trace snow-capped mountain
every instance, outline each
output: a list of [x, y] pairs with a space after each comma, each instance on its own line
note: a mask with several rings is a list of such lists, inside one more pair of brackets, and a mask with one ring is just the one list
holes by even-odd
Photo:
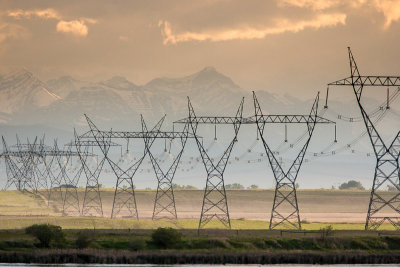
[[[106, 80], [95, 82], [79, 80], [66, 76], [44, 82], [34, 76], [31, 72], [24, 70], [0, 76], [0, 122], [10, 125], [44, 125], [72, 132], [73, 127], [87, 126], [83, 113], [87, 115], [104, 128], [140, 129], [140, 114], [144, 115], [145, 119], [151, 123], [156, 121], [165, 114], [167, 114], [166, 124], [188, 116], [187, 103], [188, 95], [197, 115], [211, 115], [216, 114], [230, 116], [235, 114], [242, 97], [246, 96], [243, 116], [250, 116], [254, 114], [253, 100], [250, 92], [243, 89], [230, 78], [220, 73], [214, 67], [207, 67], [194, 74], [179, 78], [156, 78], [143, 85], [137, 85], [123, 77], [116, 76]], [[313, 100], [302, 101], [289, 95], [277, 96], [265, 91], [257, 91], [257, 96], [264, 112], [270, 114], [308, 114]], [[335, 109], [347, 114], [352, 113], [360, 116], [356, 107], [351, 99], [346, 102], [331, 103]], [[376, 106], [376, 100], [365, 98], [372, 106]], [[320, 108], [324, 107], [321, 95]]]
[[[156, 78], [144, 85], [139, 86], [129, 81], [125, 77], [116, 76], [104, 81], [93, 82], [78, 80], [69, 76], [65, 76], [45, 82], [41, 81], [26, 69], [0, 77], [0, 111], [7, 115], [0, 114], [0, 120], [15, 125], [39, 124], [71, 131], [73, 126], [83, 124], [83, 114], [87, 114], [107, 127], [128, 126], [139, 120], [139, 115], [143, 114], [147, 120], [154, 121], [167, 113], [169, 121], [187, 117], [187, 96], [190, 96], [193, 105], [199, 114], [221, 113], [227, 115], [234, 115], [242, 97], [248, 93], [237, 85], [228, 77], [218, 72], [213, 67], [208, 67], [196, 73], [182, 78]], [[273, 96], [265, 92], [268, 96], [268, 106], [271, 107], [271, 101], [279, 104]]]
[[7, 114], [11, 114], [29, 112], [48, 106], [62, 98], [55, 93], [50, 86], [36, 78], [32, 73], [26, 70], [21, 70], [1, 77], [0, 80], [0, 98], [1, 100], [0, 111]]

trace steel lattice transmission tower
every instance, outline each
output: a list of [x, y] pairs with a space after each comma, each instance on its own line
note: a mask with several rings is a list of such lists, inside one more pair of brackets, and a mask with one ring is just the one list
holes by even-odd
[[[111, 168], [117, 178], [115, 191], [114, 194], [113, 205], [111, 214], [111, 218], [115, 218], [119, 216], [125, 216], [123, 213], [128, 214], [127, 217], [135, 219], [139, 219], [133, 182], [133, 178], [147, 154], [147, 149], [145, 148], [142, 156], [131, 164], [128, 168], [123, 168], [109, 157], [109, 152], [111, 144], [111, 140], [116, 139], [122, 139], [126, 140], [138, 138], [143, 139], [145, 134], [142, 131], [138, 132], [116, 131], [102, 131], [97, 128], [95, 124], [91, 121], [87, 115], [85, 115], [87, 121], [90, 128], [90, 135], [94, 138]], [[165, 118], [165, 115], [154, 127], [151, 131], [158, 132]], [[146, 140], [151, 144], [153, 143], [154, 139]]]
[[[234, 117], [222, 117], [215, 116], [213, 117], [203, 116], [197, 117], [189, 98], [188, 100], [189, 117], [175, 122], [176, 123], [189, 123], [196, 141], [207, 175], [206, 186], [204, 192], [201, 215], [200, 217], [198, 230], [202, 228], [213, 219], [218, 219], [226, 228], [231, 228], [226, 192], [224, 182], [224, 173], [233, 148], [237, 141], [237, 137], [242, 121], [243, 106], [244, 98], [242, 100]], [[233, 125], [234, 137], [219, 159], [216, 159], [216, 164], [211, 158], [204, 147], [200, 137], [196, 135], [199, 124], [205, 124], [220, 125], [226, 124], [229, 125]]]
[[[4, 138], [2, 136], [3, 148], [3, 152], [1, 156], [5, 159], [6, 172], [7, 176], [7, 181], [5, 187], [6, 191], [10, 186], [14, 185], [17, 190], [21, 191], [25, 190], [26, 186], [26, 176], [24, 168], [19, 164], [23, 158], [21, 157], [25, 156], [13, 151], [10, 151]], [[26, 152], [27, 156], [29, 152]]]
[[[9, 148], [2, 137], [4, 152], [0, 155], [5, 158], [7, 176], [8, 178], [6, 188], [14, 184], [18, 190], [25, 191], [31, 191], [36, 195], [45, 193], [49, 205], [53, 185], [58, 185], [58, 190], [61, 194], [63, 210], [63, 215], [75, 210], [79, 215], [79, 200], [76, 188], [77, 183], [79, 179], [80, 171], [70, 180], [67, 167], [76, 154], [70, 150], [59, 150], [56, 141], [54, 147], [49, 147], [44, 144], [44, 138], [38, 142], [38, 137], [31, 143], [28, 139], [26, 144], [22, 144], [17, 135], [17, 144]], [[54, 163], [57, 163], [59, 172], [55, 175], [52, 169]], [[61, 191], [62, 182], [64, 182], [65, 188], [65, 193], [63, 196]]]
[[[81, 213], [84, 216], [99, 216], [103, 217], [103, 208], [100, 190], [99, 178], [101, 173], [103, 169], [106, 158], [104, 156], [100, 156], [100, 161], [98, 155], [93, 154], [89, 156], [85, 156], [89, 154], [89, 148], [98, 147], [98, 143], [94, 140], [89, 140], [92, 138], [88, 138], [88, 134], [90, 137], [90, 132], [86, 133], [79, 137], [75, 130], [74, 131], [75, 139], [73, 143], [68, 145], [75, 146], [84, 172], [86, 177], [86, 184]], [[118, 144], [110, 142], [112, 143], [101, 145], [118, 146]]]
[[[150, 158], [158, 182], [152, 218], [153, 220], [160, 219], [177, 219], [176, 205], [173, 187], [173, 180], [186, 144], [188, 138], [194, 138], [194, 136], [188, 132], [189, 128], [189, 124], [185, 124], [181, 132], [171, 131], [173, 132], [158, 131], [154, 132], [148, 131], [145, 123], [142, 117], [142, 128], [144, 136], [145, 146]], [[151, 151], [151, 145], [150, 141], [156, 139], [160, 139], [169, 140], [180, 139], [180, 148], [172, 163], [166, 171], [161, 168], [159, 163]]]
[[[288, 228], [301, 229], [301, 224], [297, 199], [296, 188], [296, 180], [315, 127], [317, 123], [335, 123], [324, 118], [318, 116], [318, 112], [319, 92], [317, 95], [313, 104], [309, 115], [263, 115], [262, 110], [258, 101], [255, 93], [253, 92], [254, 105], [255, 109], [255, 116], [247, 119], [247, 123], [256, 123], [260, 137], [262, 141], [276, 182], [275, 187], [274, 198], [270, 221], [269, 229], [273, 229], [279, 226], [283, 226]], [[306, 141], [297, 156], [288, 170], [284, 171], [267, 142], [264, 136], [265, 125], [270, 123], [297, 124], [306, 124], [308, 133]]]
[[[389, 87], [400, 87], [400, 76], [361, 76], [355, 60], [349, 47], [348, 51], [350, 66], [350, 77], [334, 82], [328, 84], [328, 88], [333, 85], [340, 86], [352, 86], [356, 99], [359, 108], [364, 122], [377, 160], [369, 204], [365, 227], [365, 230], [378, 229], [381, 224], [385, 222], [389, 222], [398, 230], [400, 230], [400, 183], [399, 179], [400, 173], [399, 163], [400, 147], [400, 130], [397, 134], [393, 141], [388, 145], [384, 142], [363, 106], [361, 102], [362, 93], [365, 86], [372, 86], [387, 87], [387, 91], [389, 92]], [[394, 187], [396, 191], [392, 194], [384, 193], [385, 186], [389, 186]], [[391, 216], [385, 215], [385, 208], [397, 214], [397, 216]], [[389, 94], [388, 95], [388, 104], [389, 102]]]
[[[75, 156], [78, 156], [77, 153], [73, 152], [70, 145], [67, 150], [60, 150], [56, 140], [54, 146], [54, 151], [60, 170], [61, 177], [64, 182], [63, 209], [62, 207], [64, 217], [65, 215], [74, 215], [78, 216], [81, 214], [79, 196], [77, 189], [78, 183], [83, 170], [82, 164], [73, 168], [73, 160]], [[86, 153], [84, 156], [85, 157], [89, 156]]]

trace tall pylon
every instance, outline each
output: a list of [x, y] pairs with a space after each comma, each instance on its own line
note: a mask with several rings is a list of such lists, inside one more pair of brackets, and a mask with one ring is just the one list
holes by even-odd
[[89, 164], [88, 160], [94, 159], [94, 155], [86, 156], [89, 151], [89, 147], [97, 144], [93, 144], [92, 142], [88, 141], [81, 140], [74, 129], [74, 134], [75, 138], [74, 143], [84, 172], [86, 177], [86, 184], [82, 207], [81, 214], [84, 216], [99, 216], [103, 217], [103, 208], [100, 191], [99, 181], [99, 177], [104, 165], [105, 157], [103, 156], [100, 161], [98, 159], [95, 163], [93, 168], [93, 164]]
[[[97, 143], [103, 154], [117, 178], [111, 215], [111, 218], [121, 217], [121, 216], [139, 220], [139, 217], [136, 202], [136, 198], [134, 188], [133, 178], [139, 168], [147, 153], [145, 148], [142, 156], [138, 160], [134, 161], [132, 165], [125, 169], [121, 167], [108, 156], [112, 138], [122, 138], [128, 140], [132, 138], [143, 138], [143, 132], [127, 132], [105, 131], [99, 130], [86, 114], [85, 114], [91, 133]], [[159, 131], [160, 128], [165, 118], [165, 115], [156, 125], [151, 131]], [[153, 143], [154, 139], [148, 142]]]
[[[156, 196], [155, 198], [153, 211], [152, 220], [165, 219], [178, 219], [173, 186], [173, 180], [186, 144], [189, 135], [188, 131], [189, 127], [186, 123], [181, 132], [160, 132], [152, 133], [148, 131], [142, 116], [142, 130], [145, 136], [144, 137], [145, 146], [148, 153], [158, 182]], [[180, 148], [177, 155], [174, 158], [172, 163], [166, 171], [162, 169], [156, 158], [151, 151], [149, 141], [155, 138], [169, 140], [180, 139]]]
[[[224, 182], [224, 173], [230, 156], [234, 146], [237, 141], [237, 136], [242, 122], [242, 118], [244, 98], [243, 97], [235, 116], [234, 117], [204, 116], [198, 117], [195, 113], [192, 105], [188, 96], [188, 105], [189, 117], [175, 122], [176, 123], [189, 123], [201, 156], [207, 175], [206, 184], [203, 198], [202, 207], [198, 229], [204, 228], [211, 220], [216, 219], [220, 221], [226, 228], [231, 228], [227, 197]], [[234, 135], [231, 141], [221, 157], [215, 163], [208, 154], [199, 136], [197, 136], [198, 124], [212, 124], [216, 127], [217, 125], [228, 124], [233, 125]]]
[[81, 214], [80, 209], [80, 202], [79, 195], [77, 189], [77, 185], [83, 169], [82, 166], [76, 167], [76, 169], [70, 169], [71, 167], [74, 153], [71, 151], [71, 147], [69, 147], [66, 153], [62, 153], [58, 147], [57, 141], [56, 140], [54, 146], [56, 154], [56, 158], [59, 165], [62, 178], [64, 185], [63, 206], [62, 210], [64, 215], [74, 215], [78, 216]]
[[[368, 76], [361, 76], [358, 67], [350, 48], [348, 46], [348, 52], [350, 67], [350, 77], [330, 83], [327, 86], [352, 86], [367, 132], [376, 157], [376, 164], [372, 188], [371, 191], [365, 227], [366, 230], [376, 230], [385, 222], [391, 223], [397, 230], [400, 230], [400, 183], [399, 179], [400, 173], [399, 163], [400, 147], [400, 130], [397, 134], [393, 141], [388, 145], [386, 145], [364, 108], [361, 102], [364, 87], [369, 86], [373, 86], [386, 87], [388, 92], [390, 87], [400, 87], [400, 76], [378, 76], [374, 75]], [[396, 189], [394, 191], [386, 192], [388, 187]], [[395, 216], [389, 215], [394, 212]], [[386, 108], [390, 108], [388, 104]]]
[[16, 157], [13, 156], [11, 152], [8, 148], [7, 144], [3, 136], [2, 135], [3, 151], [2, 156], [4, 157], [5, 161], [7, 180], [6, 184], [4, 188], [6, 190], [13, 185], [14, 185], [17, 190], [22, 191], [24, 188], [24, 172], [22, 168], [15, 162]]
[[[296, 190], [296, 181], [314, 130], [317, 123], [335, 123], [318, 116], [319, 91], [316, 97], [313, 104], [309, 115], [263, 115], [263, 113], [255, 93], [253, 91], [253, 96], [255, 112], [255, 117], [247, 119], [248, 123], [256, 121], [258, 131], [267, 155], [275, 180], [275, 187], [273, 205], [270, 220], [269, 229], [274, 229], [280, 226], [287, 228], [301, 229], [301, 222]], [[308, 138], [288, 170], [284, 171], [280, 163], [276, 158], [265, 137], [264, 138], [265, 125], [273, 123], [284, 123], [285, 125], [291, 123], [302, 124], [306, 124], [307, 128]]]

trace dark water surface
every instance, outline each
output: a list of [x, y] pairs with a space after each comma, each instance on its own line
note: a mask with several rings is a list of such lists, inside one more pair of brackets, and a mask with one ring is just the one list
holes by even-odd
[[[18, 264], [4, 264], [0, 263], [0, 267], [6, 266], [29, 267], [116, 267], [120, 266], [127, 267], [131, 266], [148, 267], [169, 267], [175, 265], [156, 265], [148, 264], [150, 265], [120, 264], [22, 264], [24, 263]], [[305, 264], [281, 264], [276, 265], [179, 265], [179, 267], [228, 267], [249, 266], [253, 267], [256, 266], [291, 266], [295, 267], [308, 266], [312, 266]], [[344, 267], [357, 266], [361, 267], [368, 266], [376, 266], [395, 267], [400, 265], [394, 264], [375, 264], [377, 265], [371, 264], [356, 264], [352, 265], [350, 264], [340, 264], [338, 265], [323, 265], [325, 266]]]

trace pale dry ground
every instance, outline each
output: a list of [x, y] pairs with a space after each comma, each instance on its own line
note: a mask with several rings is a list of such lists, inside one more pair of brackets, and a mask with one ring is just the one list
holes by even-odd
[[[315, 190], [298, 190], [298, 198], [301, 220], [311, 222], [328, 222], [337, 223], [341, 222], [354, 223], [364, 223], [368, 206], [370, 192], [366, 191]], [[229, 211], [232, 219], [262, 220], [265, 221], [269, 220], [272, 206], [273, 196], [273, 190], [227, 190]], [[29, 216], [38, 215], [61, 216], [61, 205], [60, 198], [57, 199], [57, 194], [53, 194], [53, 199], [50, 203], [50, 207], [47, 207], [46, 202], [43, 198], [34, 198], [28, 194], [24, 194], [14, 191], [0, 191], [0, 215], [13, 215], [18, 216], [22, 215]], [[175, 190], [176, 207], [179, 219], [198, 219], [200, 215], [203, 195], [203, 190]], [[156, 191], [136, 190], [136, 197], [139, 214], [140, 219], [151, 219], [153, 208], [153, 203]], [[103, 204], [104, 216], [109, 217], [111, 213], [112, 203], [114, 192], [112, 189], [102, 189], [101, 195]], [[81, 206], [83, 201], [84, 190], [79, 188], [78, 192]], [[384, 211], [381, 215], [394, 215]], [[387, 191], [382, 194], [392, 194]]]

